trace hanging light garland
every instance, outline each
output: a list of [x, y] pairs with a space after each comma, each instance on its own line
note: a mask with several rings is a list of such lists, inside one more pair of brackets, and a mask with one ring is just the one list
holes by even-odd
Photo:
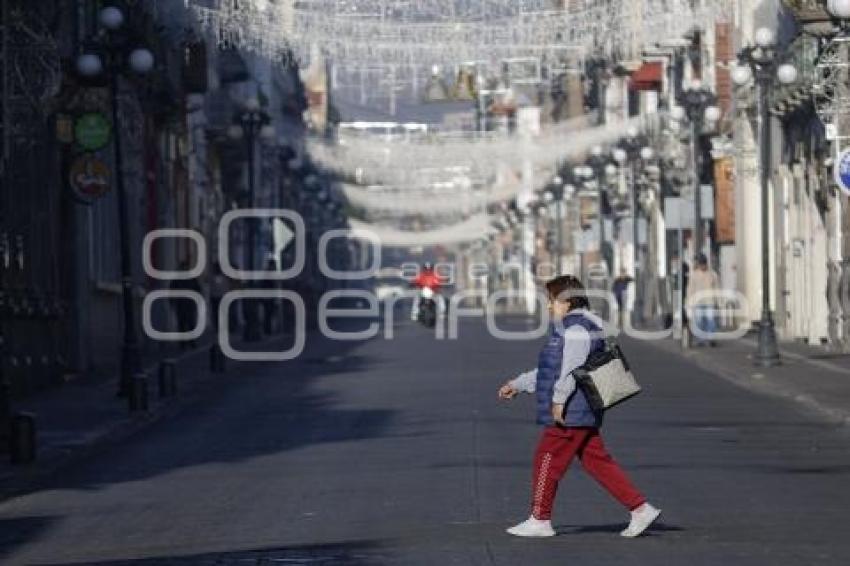
[[312, 157], [323, 166], [349, 178], [357, 177], [366, 184], [381, 184], [414, 188], [431, 185], [435, 179], [422, 174], [423, 170], [449, 170], [462, 167], [467, 173], [473, 184], [490, 182], [505, 167], [518, 170], [528, 163], [536, 170], [550, 170], [561, 161], [586, 154], [594, 145], [604, 145], [620, 138], [630, 125], [649, 127], [649, 122], [658, 118], [649, 117], [624, 123], [588, 128], [586, 119], [556, 125], [535, 137], [510, 136], [488, 137], [463, 137], [456, 134], [428, 134], [405, 141], [388, 142], [380, 135], [361, 133], [346, 139], [344, 145], [332, 145], [320, 140], [311, 140], [308, 146]]
[[447, 226], [429, 230], [413, 231], [407, 231], [382, 225], [365, 222], [353, 219], [349, 220], [352, 234], [369, 233], [377, 237], [383, 246], [395, 246], [402, 247], [458, 244], [476, 240], [496, 231], [490, 224], [490, 219], [486, 214], [473, 215], [465, 220]]
[[490, 0], [467, 3], [461, 0], [386, 1], [317, 0], [294, 2], [273, 2], [269, 0], [219, 0], [217, 7], [207, 7], [198, 0], [192, 0], [191, 5], [201, 25], [214, 30], [222, 42], [277, 56], [287, 52], [303, 63], [315, 54], [314, 45], [336, 65], [349, 68], [373, 65], [376, 61], [399, 66], [430, 64], [456, 64], [461, 61], [496, 61], [512, 57], [561, 58], [589, 52], [625, 59], [638, 58], [644, 44], [682, 35], [696, 24], [713, 16], [722, 0], [641, 0], [620, 0], [575, 2], [568, 8], [553, 10], [548, 0]]
[[[528, 57], [564, 67], [578, 68], [586, 55], [603, 56], [620, 61], [639, 60], [645, 45], [679, 37], [701, 22], [713, 20], [727, 0], [577, 0], [560, 9], [552, 9], [552, 0], [311, 0], [186, 0], [202, 29], [213, 31], [221, 44], [250, 50], [274, 59], [292, 57], [303, 66], [320, 55], [346, 71], [377, 70], [391, 79], [376, 81], [395, 89], [398, 75], [415, 76], [432, 65], [456, 66], [466, 61], [494, 69], [505, 59]], [[340, 187], [351, 204], [398, 217], [427, 208], [449, 220], [458, 214], [473, 215], [461, 223], [427, 233], [408, 233], [364, 224], [361, 228], [380, 228], [382, 239], [401, 245], [424, 245], [432, 236], [434, 244], [480, 238], [487, 224], [483, 209], [494, 202], [511, 199], [528, 190], [528, 181], [497, 182], [505, 170], [551, 171], [560, 161], [585, 154], [592, 146], [610, 142], [621, 136], [628, 123], [590, 129], [587, 124], [556, 124], [535, 137], [506, 136], [486, 137], [450, 133], [430, 134], [402, 142], [387, 143], [383, 138], [366, 133], [348, 138], [343, 146], [314, 141], [310, 145], [311, 156], [325, 167], [379, 189], [350, 184]], [[446, 181], [435, 181], [422, 172], [428, 170], [446, 171], [457, 167], [466, 170], [466, 185], [453, 187], [452, 199], [439, 198]], [[466, 203], [459, 212], [458, 202]]]

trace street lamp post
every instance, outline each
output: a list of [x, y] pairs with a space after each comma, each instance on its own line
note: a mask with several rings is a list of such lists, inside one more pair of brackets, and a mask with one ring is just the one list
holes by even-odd
[[600, 243], [600, 255], [603, 262], [607, 268], [610, 275], [612, 267], [605, 255], [605, 230], [603, 210], [604, 210], [605, 194], [605, 183], [607, 166], [611, 165], [608, 159], [605, 155], [603, 147], [597, 145], [592, 148], [588, 163], [594, 174], [597, 181], [598, 201], [598, 224]]
[[774, 366], [781, 363], [770, 300], [770, 180], [769, 176], [772, 156], [769, 104], [769, 95], [775, 79], [782, 84], [793, 84], [797, 78], [797, 69], [792, 65], [781, 62], [782, 58], [776, 47], [776, 35], [770, 28], [759, 28], [755, 35], [755, 45], [744, 48], [738, 55], [738, 63], [731, 76], [737, 86], [747, 86], [755, 78], [760, 119], [760, 162], [762, 210], [761, 218], [762, 226], [762, 309], [757, 350], [754, 361], [759, 365], [766, 367]]
[[[275, 132], [268, 115], [261, 107], [259, 101], [256, 97], [251, 97], [245, 102], [244, 106], [236, 115], [233, 122], [228, 131], [228, 135], [235, 140], [244, 139], [248, 156], [247, 160], [248, 170], [248, 189], [245, 208], [253, 208], [255, 204], [256, 178], [255, 161], [257, 137], [266, 140], [274, 139]], [[245, 319], [245, 324], [243, 330], [243, 339], [247, 342], [255, 342], [261, 339], [261, 334], [256, 302], [249, 300], [243, 300], [243, 315]], [[258, 219], [252, 218], [248, 220], [246, 240], [244, 251], [245, 270], [250, 271], [255, 271], [255, 260]], [[248, 286], [254, 285], [252, 279]]]
[[720, 119], [720, 111], [716, 104], [716, 95], [699, 81], [694, 80], [690, 87], [682, 92], [679, 98], [680, 106], [674, 107], [671, 112], [671, 117], [678, 122], [687, 117], [691, 126], [691, 158], [694, 169], [693, 173], [694, 191], [694, 253], [695, 257], [704, 250], [704, 239], [701, 204], [701, 189], [702, 153], [699, 149], [699, 139], [702, 134], [706, 124], [713, 125]]
[[597, 124], [602, 125], [606, 124], [606, 95], [609, 78], [610, 76], [608, 67], [608, 63], [605, 59], [600, 58], [596, 59], [592, 59], [587, 62], [587, 75], [593, 80], [596, 89], [597, 113]]
[[634, 287], [635, 291], [633, 312], [636, 317], [640, 317], [641, 307], [640, 294], [637, 290], [641, 288], [643, 270], [641, 270], [638, 221], [640, 209], [638, 179], [638, 166], [643, 162], [651, 159], [655, 156], [652, 148], [645, 144], [646, 140], [641, 137], [636, 127], [630, 127], [625, 138], [613, 149], [612, 154], [614, 161], [624, 168], [628, 165], [629, 183], [631, 200], [632, 216], [633, 261], [634, 269]]
[[121, 281], [122, 293], [122, 311], [124, 322], [121, 356], [121, 373], [118, 390], [118, 396], [128, 396], [132, 377], [141, 367], [133, 299], [133, 285], [127, 200], [124, 178], [118, 89], [118, 78], [124, 67], [125, 60], [131, 71], [139, 75], [147, 74], [154, 66], [154, 56], [148, 49], [137, 47], [131, 48], [125, 39], [117, 34], [124, 26], [124, 13], [117, 7], [112, 6], [101, 9], [98, 20], [106, 33], [86, 43], [96, 51], [83, 53], [76, 60], [77, 71], [84, 77], [91, 78], [98, 76], [105, 70], [108, 74], [112, 121], [116, 196], [118, 209]]
[[556, 210], [556, 243], [557, 247], [556, 254], [556, 269], [558, 276], [563, 273], [562, 257], [563, 253], [563, 213], [564, 181], [560, 176], [555, 176], [552, 180], [549, 191], [545, 193], [545, 200], [551, 203], [554, 199]]

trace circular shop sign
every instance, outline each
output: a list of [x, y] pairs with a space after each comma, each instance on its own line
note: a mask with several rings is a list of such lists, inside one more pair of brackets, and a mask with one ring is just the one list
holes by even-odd
[[79, 146], [88, 151], [95, 151], [103, 148], [109, 143], [112, 129], [111, 124], [107, 118], [101, 113], [92, 112], [81, 115], [76, 120], [74, 127], [74, 137]]
[[86, 202], [91, 202], [105, 194], [110, 188], [110, 170], [106, 164], [91, 154], [85, 154], [80, 156], [74, 161], [69, 170], [69, 183], [76, 196]]
[[839, 187], [845, 194], [850, 195], [850, 149], [845, 149], [839, 154], [835, 164], [834, 173], [835, 181]]

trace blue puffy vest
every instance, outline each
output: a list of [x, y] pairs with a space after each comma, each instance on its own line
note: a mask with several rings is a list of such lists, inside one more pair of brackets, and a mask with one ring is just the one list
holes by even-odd
[[[605, 346], [600, 327], [580, 312], [566, 316], [561, 329], [552, 322], [549, 337], [539, 356], [536, 384], [537, 412], [537, 424], [553, 425], [554, 421], [551, 414], [552, 398], [555, 384], [560, 376], [565, 341], [562, 332], [575, 325], [583, 326], [591, 335], [590, 353], [602, 350]], [[596, 413], [591, 409], [583, 392], [578, 386], [566, 402], [565, 417], [566, 427], [599, 427], [603, 419], [601, 413]]]

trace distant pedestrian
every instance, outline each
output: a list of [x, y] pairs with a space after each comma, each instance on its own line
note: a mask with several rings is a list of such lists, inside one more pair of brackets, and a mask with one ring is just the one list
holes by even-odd
[[[209, 287], [210, 303], [211, 309], [210, 318], [215, 329], [219, 330], [219, 307], [224, 296], [229, 292], [230, 288], [229, 280], [223, 273], [220, 264], [217, 262], [213, 264], [211, 277]], [[225, 319], [225, 327], [229, 329], [229, 322]]]
[[[703, 254], [697, 254], [694, 271], [690, 275], [687, 290], [687, 307], [693, 311], [694, 321], [698, 329], [708, 337], [708, 343], [712, 346], [717, 345], [713, 338], [717, 330], [716, 315], [716, 299], [719, 288], [719, 278], [716, 272], [708, 266], [707, 257]], [[697, 345], [706, 342], [703, 337], [697, 336]]]
[[508, 534], [524, 537], [547, 537], [556, 535], [551, 524], [552, 509], [558, 485], [574, 457], [578, 456], [585, 470], [631, 513], [629, 526], [620, 533], [625, 537], [636, 537], [645, 531], [662, 512], [648, 502], [606, 450], [599, 430], [603, 416], [592, 409], [584, 393], [578, 386], [571, 372], [586, 363], [589, 354], [603, 349], [602, 321], [588, 310], [588, 300], [581, 282], [573, 276], [562, 276], [549, 281], [546, 286], [549, 296], [549, 307], [553, 322], [548, 340], [540, 355], [537, 368], [505, 383], [498, 392], [500, 399], [511, 399], [521, 392], [535, 393], [537, 398], [537, 423], [545, 426], [535, 453], [532, 488], [531, 516], [525, 521], [509, 529]]
[[632, 282], [633, 278], [629, 276], [625, 269], [622, 269], [619, 276], [615, 278], [612, 287], [612, 291], [615, 297], [618, 309], [619, 326], [622, 327], [624, 320], [623, 314], [625, 310], [625, 302], [626, 296], [629, 286]]
[[[183, 297], [171, 298], [171, 304], [177, 320], [178, 332], [185, 333], [190, 332], [196, 328], [198, 317], [198, 307], [192, 299]], [[171, 281], [169, 287], [172, 291], [176, 290], [193, 291], [201, 294], [201, 287], [196, 277], [186, 279], [175, 279]], [[181, 349], [194, 348], [196, 343], [195, 340], [183, 340], [181, 343]], [[190, 271], [191, 266], [187, 260], [183, 260], [180, 264], [179, 271]]]

